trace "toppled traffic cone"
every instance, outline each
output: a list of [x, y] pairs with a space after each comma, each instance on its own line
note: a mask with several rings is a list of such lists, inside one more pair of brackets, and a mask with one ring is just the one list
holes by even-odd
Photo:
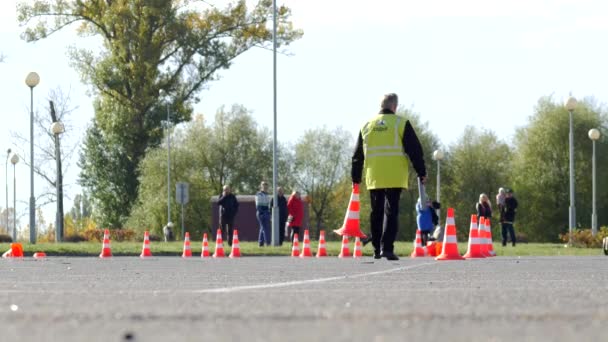
[[447, 212], [446, 227], [444, 235], [443, 243], [442, 248], [442, 253], [434, 259], [437, 260], [464, 260], [464, 258], [459, 254], [458, 249], [456, 233], [456, 229], [454, 215], [454, 208], [448, 208]]
[[18, 243], [11, 243], [10, 248], [10, 249], [5, 252], [2, 256], [4, 258], [22, 258], [24, 257], [22, 244]]
[[360, 213], [359, 190], [359, 184], [353, 183], [353, 190], [351, 194], [349, 205], [345, 217], [343, 227], [337, 230], [334, 230], [335, 233], [342, 236], [350, 236], [355, 237], [366, 238], [366, 236], [360, 229]]
[[299, 256], [299, 257], [303, 258], [308, 257], [312, 257], [311, 249], [310, 248], [310, 244], [309, 231], [307, 228], [304, 232], [303, 245], [303, 249]]
[[202, 246], [201, 258], [207, 258], [211, 256], [209, 252], [208, 240], [207, 233], [204, 233], [203, 237]]
[[339, 258], [343, 258], [350, 257], [350, 251], [348, 245], [349, 242], [348, 237], [347, 235], [343, 235], [341, 250], [341, 251], [338, 256]]
[[321, 229], [319, 239], [318, 250], [316, 256], [318, 258], [327, 256], [326, 244], [325, 237], [325, 231]]
[[46, 254], [43, 252], [37, 252], [33, 254], [33, 258], [36, 259], [42, 259], [46, 258]]
[[436, 257], [441, 251], [440, 250], [437, 246], [437, 242], [435, 241], [428, 241], [427, 243], [426, 250], [428, 254], [428, 256], [432, 257]]
[[497, 256], [493, 248], [493, 241], [491, 227], [491, 220], [488, 218], [486, 218], [485, 223], [486, 237], [486, 241], [488, 253], [491, 257]]
[[222, 236], [221, 229], [217, 229], [216, 234], [216, 245], [215, 250], [213, 256], [213, 258], [221, 258], [225, 257], [225, 254], [223, 246], [223, 241]]
[[108, 229], [104, 229], [104, 235], [103, 239], [101, 255], [100, 253], [99, 257], [102, 258], [108, 258], [112, 257], [110, 242], [110, 234]]
[[144, 239], [142, 249], [142, 253], [140, 254], [140, 258], [143, 258], [152, 257], [151, 251], [150, 248], [149, 233], [150, 232], [146, 231], [144, 233]]
[[183, 248], [182, 258], [188, 258], [192, 257], [192, 253], [191, 249], [189, 232], [186, 232], [185, 235], [184, 243]]
[[477, 215], [471, 215], [470, 231], [468, 245], [468, 249], [466, 253], [463, 257], [467, 259], [470, 258], [486, 258], [483, 254], [481, 249], [482, 243], [482, 239], [479, 237], [477, 221]]
[[233, 235], [232, 247], [231, 252], [229, 256], [231, 258], [237, 258], [241, 257], [239, 242], [238, 236], [238, 232], [235, 228], [234, 230]]
[[353, 258], [360, 258], [363, 256], [362, 253], [362, 245], [361, 241], [359, 237], [355, 237], [355, 242], [353, 254]]
[[424, 257], [428, 256], [427, 255], [427, 249], [425, 245], [423, 248], [422, 243], [421, 233], [420, 229], [417, 229], [416, 233], [416, 237], [414, 243], [414, 249], [411, 254], [411, 258]]
[[298, 257], [300, 253], [299, 244], [298, 235], [299, 234], [295, 233], [293, 239], [292, 245], [292, 249], [291, 256], [294, 257]]

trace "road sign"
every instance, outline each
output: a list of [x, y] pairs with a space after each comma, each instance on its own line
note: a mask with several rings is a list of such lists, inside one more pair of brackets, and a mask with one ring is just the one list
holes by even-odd
[[178, 204], [187, 204], [189, 200], [189, 183], [183, 182], [180, 182], [176, 183], [176, 200]]

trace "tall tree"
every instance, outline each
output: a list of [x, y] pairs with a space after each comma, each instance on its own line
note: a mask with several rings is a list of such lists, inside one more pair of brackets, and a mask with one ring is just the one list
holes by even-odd
[[[165, 106], [159, 98], [161, 91], [168, 97], [163, 101], [170, 102], [171, 122], [177, 123], [190, 119], [192, 103], [199, 101], [197, 94], [208, 82], [215, 79], [218, 71], [229, 67], [236, 57], [254, 47], [268, 48], [273, 36], [267, 25], [272, 15], [272, 1], [261, 0], [249, 11], [244, 0], [229, 2], [223, 10], [213, 6], [201, 10], [201, 2], [182, 0], [165, 1], [133, 0], [110, 1], [86, 0], [71, 1], [59, 0], [47, 1], [37, 0], [18, 4], [18, 21], [26, 27], [23, 36], [28, 42], [42, 39], [74, 23], [79, 23], [78, 32], [82, 35], [99, 36], [103, 41], [103, 51], [96, 56], [91, 50], [72, 48], [71, 53], [72, 62], [97, 96], [94, 122], [88, 132], [83, 157], [81, 179], [92, 195], [103, 225], [122, 226], [137, 195], [139, 163], [148, 148], [158, 145], [162, 136], [160, 125], [165, 113]], [[293, 29], [289, 20], [290, 10], [286, 7], [280, 7], [277, 14], [279, 23], [277, 39], [279, 45], [288, 44], [302, 35], [301, 31]], [[108, 205], [101, 201], [121, 198]], [[108, 158], [97, 158], [104, 153]], [[106, 162], [101, 165], [93, 160]]]

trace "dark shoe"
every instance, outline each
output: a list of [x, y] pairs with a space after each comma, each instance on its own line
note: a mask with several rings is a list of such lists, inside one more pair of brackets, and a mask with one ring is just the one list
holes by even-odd
[[385, 257], [387, 260], [394, 261], [399, 260], [398, 256], [397, 256], [393, 253], [385, 253], [381, 254], [381, 257]]
[[374, 251], [374, 256], [373, 254], [374, 259], [380, 259], [382, 258], [382, 254], [380, 252], [376, 251]]
[[370, 241], [371, 243], [371, 237], [367, 236], [369, 237], [363, 238], [362, 237], [361, 241], [364, 248]]

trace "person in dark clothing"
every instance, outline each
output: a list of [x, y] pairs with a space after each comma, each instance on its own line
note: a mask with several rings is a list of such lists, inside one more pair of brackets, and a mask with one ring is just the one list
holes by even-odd
[[408, 187], [408, 175], [409, 169], [407, 155], [423, 184], [426, 180], [426, 171], [422, 147], [412, 126], [408, 120], [395, 114], [398, 104], [398, 98], [396, 94], [392, 93], [384, 96], [381, 105], [381, 111], [360, 130], [357, 140], [355, 151], [352, 157], [351, 177], [354, 184], [359, 184], [362, 180], [364, 168], [366, 185], [370, 193], [371, 205], [370, 221], [371, 233], [371, 241], [374, 248], [374, 258], [379, 259], [383, 257], [389, 260], [399, 260], [394, 253], [394, 243], [398, 229], [398, 213], [401, 190]]
[[501, 221], [502, 231], [502, 245], [506, 247], [507, 241], [507, 232], [510, 237], [512, 243], [512, 247], [516, 245], [516, 239], [513, 225], [515, 218], [516, 211], [518, 206], [518, 202], [513, 195], [513, 189], [507, 189], [504, 207], [502, 209]]
[[479, 197], [479, 201], [480, 202], [476, 203], [477, 216], [478, 222], [480, 217], [491, 219], [492, 215], [492, 209], [490, 201], [488, 196], [484, 193], [482, 193]]
[[222, 238], [225, 242], [226, 237], [229, 245], [231, 246], [232, 244], [234, 225], [234, 220], [239, 208], [239, 204], [236, 196], [232, 193], [229, 185], [225, 185], [223, 188], [223, 191], [219, 199], [218, 203], [220, 210], [220, 226], [222, 234]]
[[[285, 232], [286, 222], [287, 224], [288, 213], [287, 200], [284, 195], [282, 187], [277, 187], [277, 195], [278, 203], [277, 203], [279, 214], [279, 243], [280, 247], [283, 244]], [[273, 207], [273, 198], [271, 197], [270, 204], [271, 210]]]

